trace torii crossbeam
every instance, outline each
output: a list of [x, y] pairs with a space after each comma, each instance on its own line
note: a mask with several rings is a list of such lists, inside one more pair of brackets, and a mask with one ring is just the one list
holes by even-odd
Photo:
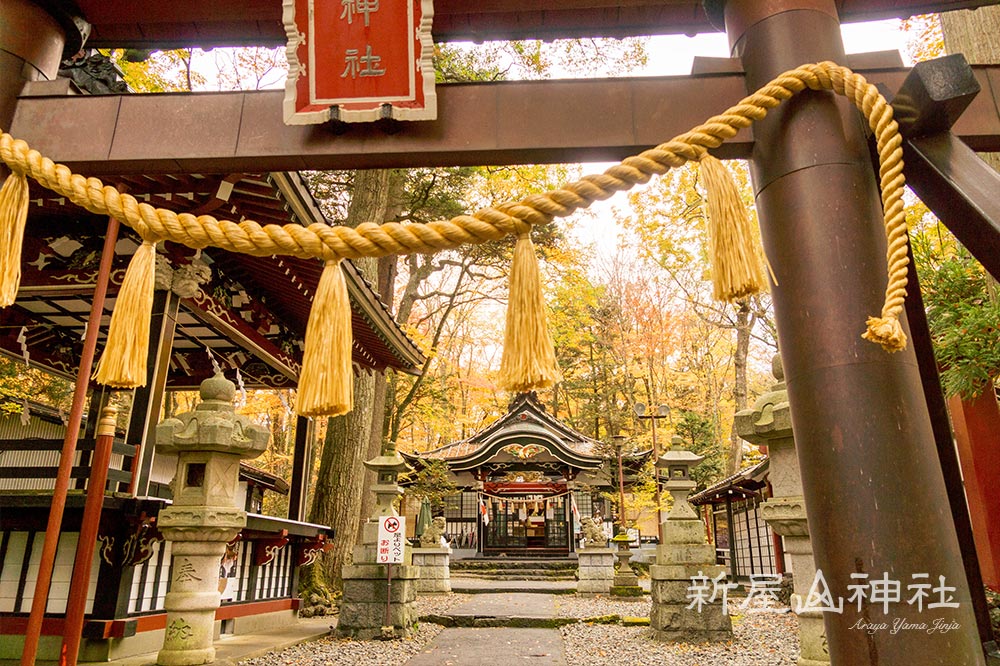
[[[865, 133], [853, 106], [826, 93], [803, 93], [755, 125], [752, 145], [747, 143], [764, 243], [778, 279], [774, 302], [817, 567], [834, 594], [845, 594], [857, 576], [908, 578], [923, 573], [946, 589], [954, 605], [908, 613], [907, 621], [954, 624], [960, 628], [948, 633], [858, 631], [857, 623], [892, 619], [878, 604], [826, 613], [826, 630], [833, 664], [984, 664], [969, 591], [913, 350], [890, 355], [860, 338], [859, 322], [881, 304], [885, 247], [877, 189], [871, 170]], [[100, 168], [100, 163], [117, 160], [105, 174], [156, 158], [188, 169], [192, 154], [150, 151], [146, 141], [161, 128], [150, 126], [144, 137], [127, 133], [111, 136], [104, 113], [126, 117], [146, 101], [97, 98], [73, 101], [18, 97], [26, 80], [53, 79], [65, 44], [81, 45], [85, 36], [73, 16], [90, 17], [99, 44], [153, 48], [177, 44], [193, 45], [275, 43], [280, 0], [148, 3], [96, 0], [35, 2], [11, 0], [0, 7], [0, 126], [9, 128], [17, 110], [19, 131], [31, 134], [30, 124], [45, 125], [55, 137], [81, 122], [67, 108], [106, 104], [89, 126], [69, 132], [81, 140], [76, 160], [69, 145], [50, 146], [55, 157]], [[736, 98], [801, 63], [846, 59], [840, 32], [840, 18], [878, 18], [992, 4], [996, 1], [711, 0], [706, 11], [694, 0], [508, 0], [439, 0], [435, 30], [439, 38], [569, 37], [687, 32], [708, 29], [707, 15], [724, 28], [745, 76], [726, 79]], [[332, 138], [322, 126], [303, 131], [287, 151], [281, 144], [290, 137], [270, 122], [244, 128], [235, 118], [263, 117], [243, 103], [267, 97], [167, 98], [188, 126], [174, 125], [174, 131], [199, 137], [196, 118], [220, 113], [239, 134], [243, 146], [258, 142], [244, 159], [276, 152], [286, 162], [267, 168], [302, 168], [298, 153], [317, 155], [310, 143], [351, 145], [345, 166], [408, 166], [406, 153], [462, 136], [434, 134], [430, 125], [371, 140], [372, 130]], [[580, 87], [570, 112], [579, 113], [591, 104], [600, 112], [588, 129], [626, 127], [588, 159], [606, 159], [636, 143], [649, 145], [670, 137], [669, 124], [662, 116], [636, 131], [633, 121], [651, 119], [638, 107], [616, 120], [624, 98], [639, 99], [640, 81], [604, 88], [604, 100], [582, 83], [548, 84]], [[456, 102], [469, 128], [492, 117], [496, 129], [513, 114], [531, 111], [532, 97], [521, 91], [502, 108]], [[586, 151], [572, 150], [587, 134], [565, 134], [529, 161], [583, 159]], [[230, 151], [202, 155], [207, 170], [212, 156], [232, 159], [240, 154], [232, 131], [222, 137]], [[510, 142], [533, 140], [533, 129], [522, 123], [508, 128]], [[503, 145], [494, 132], [478, 149], [503, 160]], [[393, 141], [400, 147], [392, 158], [361, 158], [361, 154], [392, 152]], [[649, 88], [649, 104], [667, 92]], [[445, 158], [445, 150], [434, 163], [470, 163]]]

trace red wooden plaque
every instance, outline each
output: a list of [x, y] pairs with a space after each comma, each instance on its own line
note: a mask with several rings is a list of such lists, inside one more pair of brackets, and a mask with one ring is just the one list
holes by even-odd
[[285, 124], [315, 124], [334, 119], [346, 122], [365, 122], [388, 118], [403, 120], [436, 119], [431, 30], [433, 11], [432, 0], [283, 0], [283, 18], [288, 40], [287, 51], [289, 70], [284, 103]]

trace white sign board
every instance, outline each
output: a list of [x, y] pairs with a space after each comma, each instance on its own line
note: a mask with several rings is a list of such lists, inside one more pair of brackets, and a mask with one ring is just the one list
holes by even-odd
[[378, 535], [377, 552], [377, 564], [399, 564], [403, 563], [405, 544], [405, 518], [400, 516], [388, 516], [380, 518]]

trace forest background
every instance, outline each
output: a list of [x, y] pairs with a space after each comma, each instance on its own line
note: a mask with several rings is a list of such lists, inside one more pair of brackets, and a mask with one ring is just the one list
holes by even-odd
[[[592, 438], [608, 443], [614, 435], [626, 435], [630, 451], [651, 448], [650, 422], [633, 418], [634, 403], [669, 406], [670, 417], [659, 425], [661, 447], [675, 433], [706, 460], [696, 474], [703, 486], [758, 460], [761, 454], [732, 433], [733, 414], [774, 383], [769, 364], [778, 347], [768, 294], [727, 305], [712, 301], [702, 193], [695, 168], [681, 168], [615, 200], [534, 231], [550, 313], [549, 325], [564, 381], [539, 396], [551, 413]], [[376, 456], [387, 441], [404, 451], [425, 451], [468, 437], [503, 414], [511, 397], [497, 387], [511, 242], [424, 255], [355, 262], [426, 357], [420, 376], [364, 374], [355, 377], [356, 410], [349, 415], [317, 422], [309, 521], [333, 526], [339, 535], [355, 533], [372, 503], [361, 461]], [[311, 190], [331, 224], [394, 221], [419, 224], [551, 189], [573, 177], [603, 170], [604, 165], [531, 165], [523, 166], [307, 173]], [[949, 393], [972, 395], [991, 387], [1000, 359], [995, 332], [1000, 313], [994, 283], [915, 198], [909, 196], [908, 215], [918, 261], [923, 269], [925, 295]], [[461, 81], [649, 74], [651, 61], [667, 57], [653, 39], [437, 45], [435, 62], [440, 85]], [[218, 49], [111, 53], [133, 92], [151, 92], [273, 88], [283, 85], [285, 66], [283, 49]], [[249, 391], [239, 410], [271, 428], [272, 444], [256, 465], [288, 479], [295, 425], [292, 391]], [[11, 359], [0, 359], [0, 410], [23, 413], [31, 398], [66, 410], [72, 386]], [[903, 45], [909, 62], [943, 54], [944, 45], [937, 17], [919, 17], [903, 22], [886, 22], [878, 49]], [[340, 539], [323, 567], [334, 586], [353, 540]], [[731, 161], [730, 167], [753, 216], [753, 198], [746, 165]], [[195, 394], [172, 393], [164, 407], [164, 417], [192, 408]], [[270, 498], [265, 512], [283, 516], [282, 497]], [[725, 55], [724, 39], [703, 45], [710, 55]]]

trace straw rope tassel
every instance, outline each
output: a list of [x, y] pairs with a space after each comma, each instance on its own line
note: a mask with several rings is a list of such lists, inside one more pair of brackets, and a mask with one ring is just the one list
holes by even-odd
[[296, 412], [303, 416], [336, 416], [346, 414], [353, 409], [352, 333], [350, 300], [339, 259], [327, 259], [315, 295], [306, 329], [302, 371], [300, 375]]
[[893, 352], [907, 344], [898, 320], [903, 308], [907, 282], [907, 242], [902, 197], [904, 183], [901, 140], [891, 107], [880, 93], [859, 74], [831, 62], [805, 64], [781, 74], [733, 106], [686, 132], [610, 167], [602, 173], [588, 175], [550, 191], [529, 196], [520, 201], [424, 224], [362, 224], [354, 227], [311, 224], [261, 225], [252, 220], [232, 221], [175, 212], [142, 203], [95, 178], [86, 178], [31, 149], [26, 143], [0, 131], [0, 159], [16, 173], [23, 173], [44, 187], [95, 214], [115, 217], [144, 237], [169, 240], [194, 248], [215, 247], [256, 256], [283, 255], [329, 260], [337, 258], [380, 257], [395, 254], [425, 253], [499, 239], [568, 215], [692, 161], [698, 161], [788, 99], [805, 90], [830, 90], [851, 100], [867, 119], [878, 146], [884, 224], [888, 243], [888, 280], [881, 316], [870, 319], [867, 337]]
[[145, 386], [150, 325], [155, 285], [155, 241], [144, 240], [131, 259], [117, 297], [108, 330], [107, 342], [94, 374], [94, 379], [101, 384], [117, 388], [131, 388]]
[[721, 161], [706, 153], [700, 160], [701, 177], [707, 196], [706, 208], [708, 221], [709, 253], [712, 269], [713, 295], [716, 300], [731, 302], [760, 292], [766, 283], [762, 273], [760, 257], [764, 254], [753, 231], [749, 216], [731, 174]]
[[509, 282], [509, 294], [503, 352], [500, 373], [500, 385], [505, 389], [516, 392], [551, 387], [561, 379], [552, 343], [547, 331], [546, 306], [542, 295], [540, 274], [532, 242], [528, 233], [523, 233], [518, 236], [514, 251]]
[[21, 251], [29, 201], [27, 178], [22, 172], [12, 171], [0, 189], [0, 307], [7, 307], [15, 302], [21, 275]]

